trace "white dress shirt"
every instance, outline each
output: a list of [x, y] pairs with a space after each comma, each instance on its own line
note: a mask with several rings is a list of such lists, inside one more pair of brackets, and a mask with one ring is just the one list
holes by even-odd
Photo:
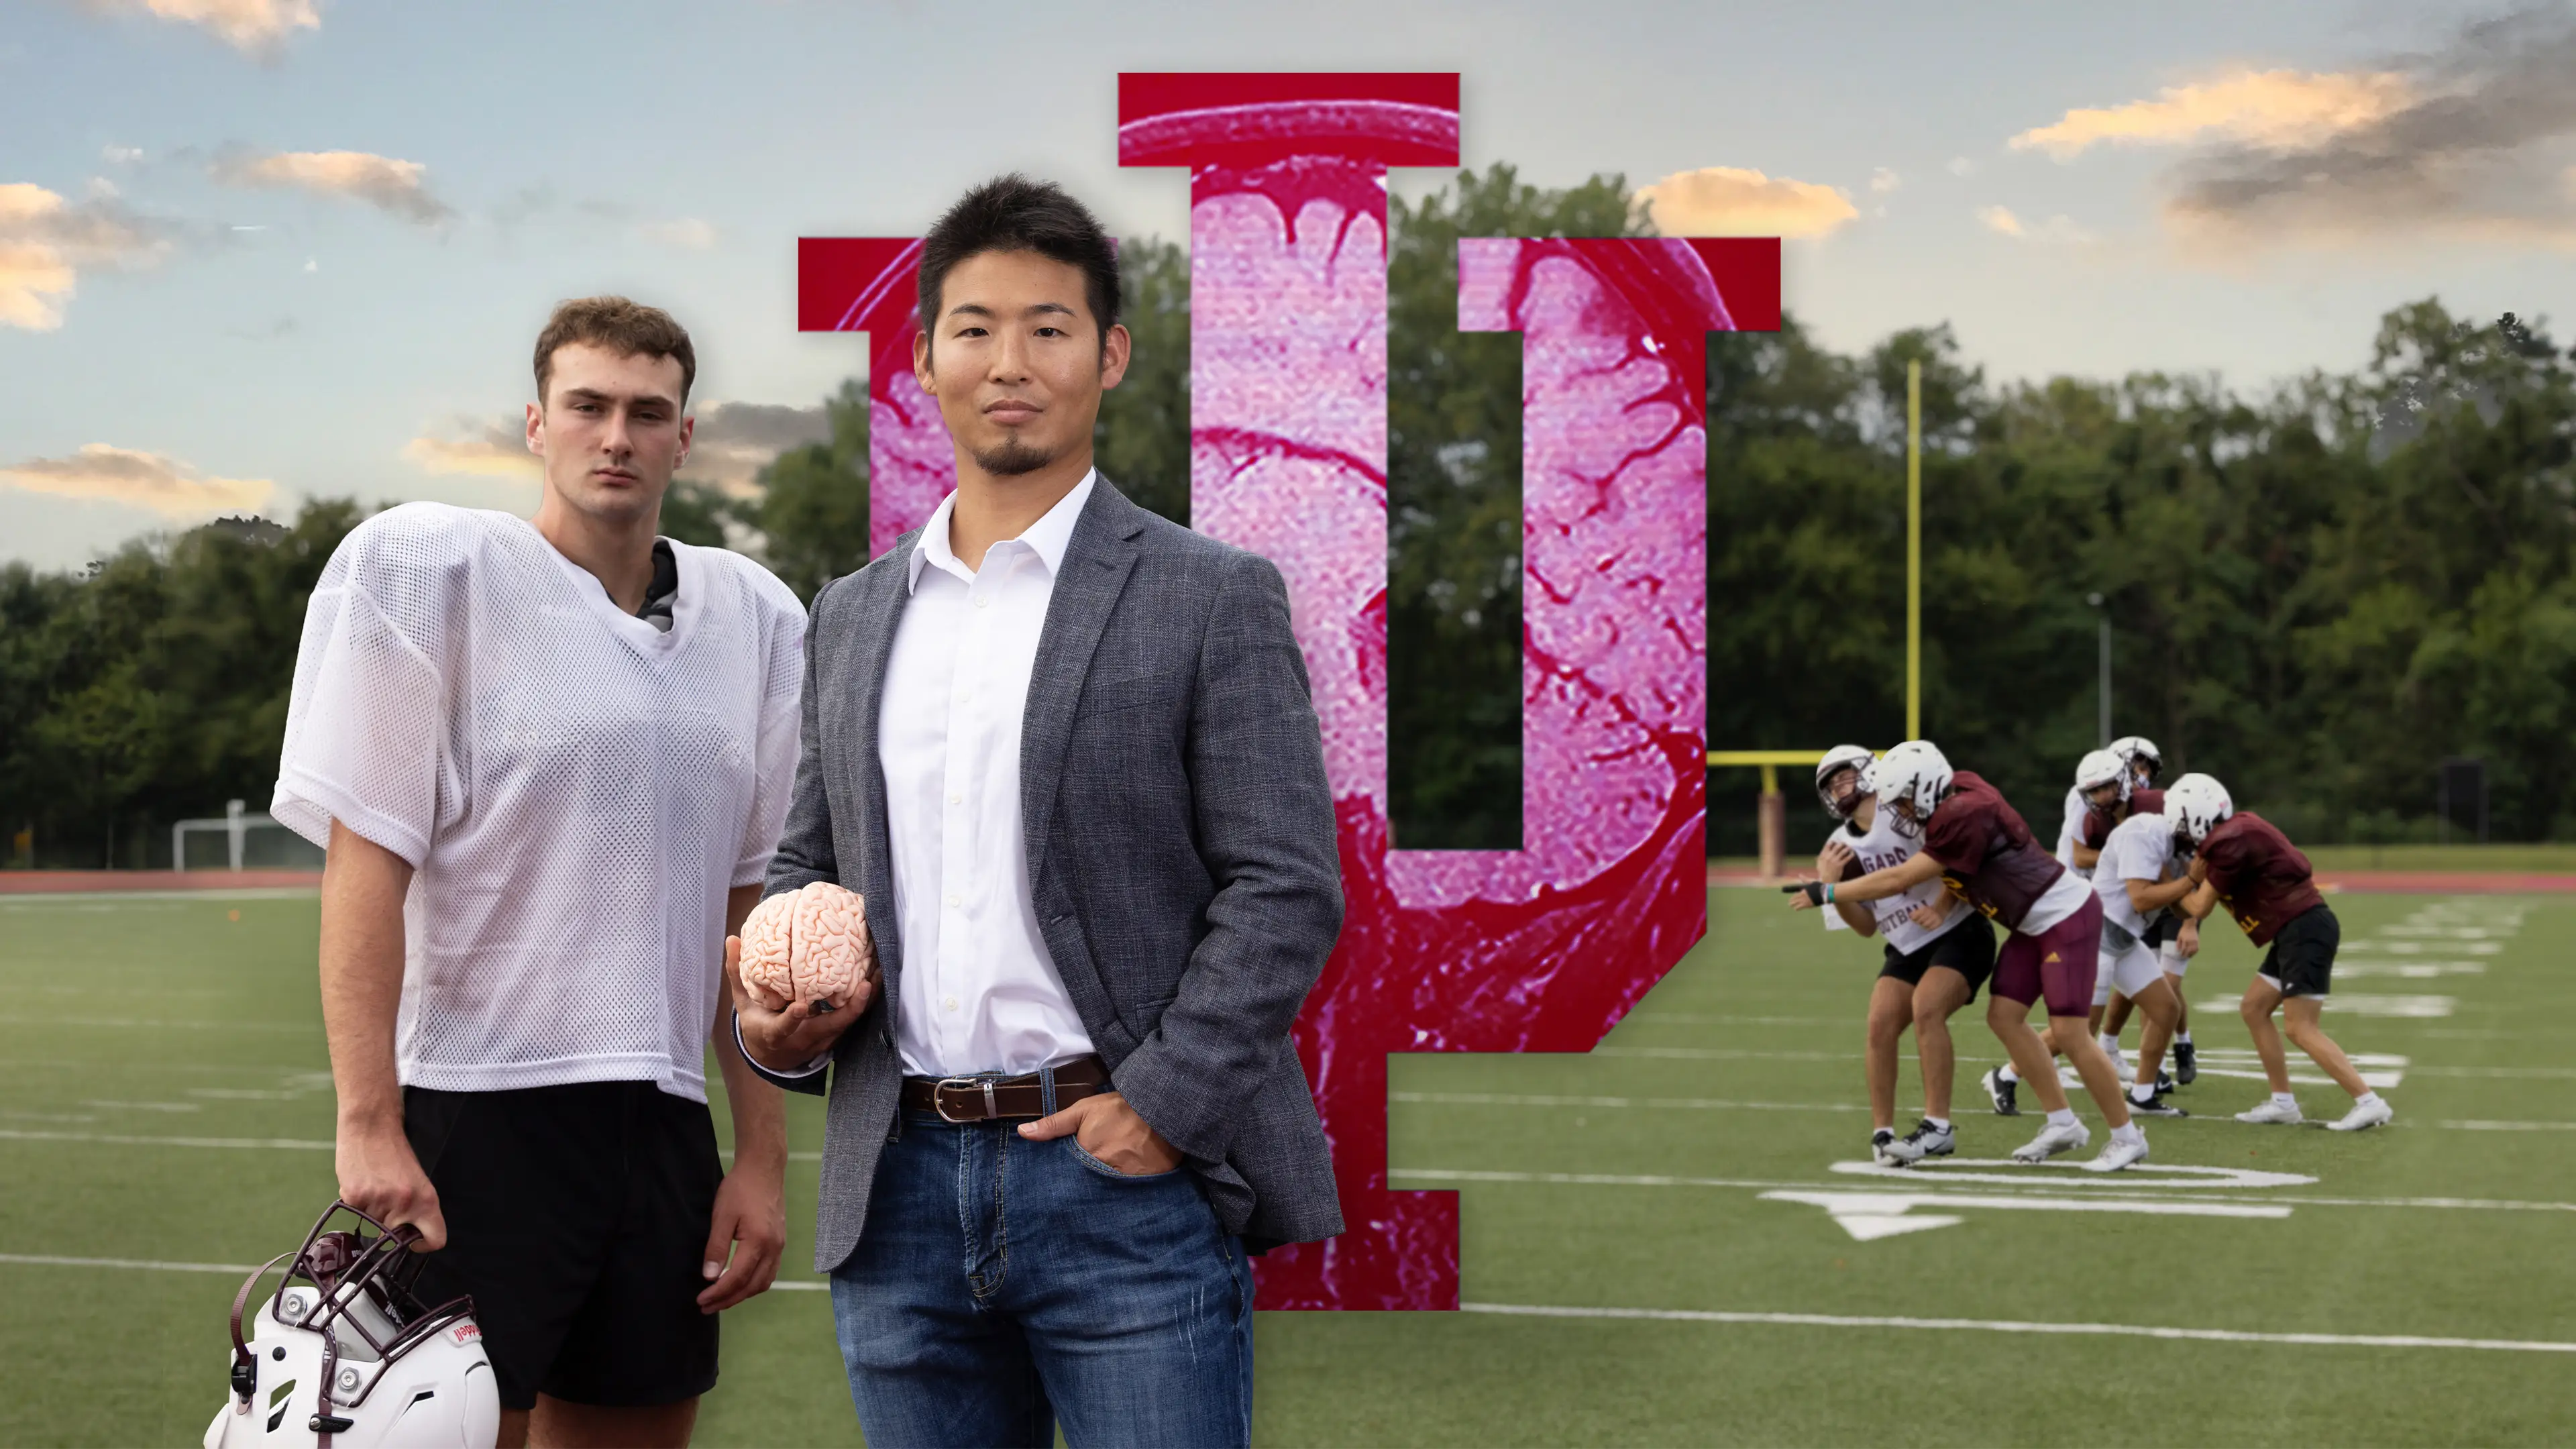
[[929, 1076], [1026, 1073], [1088, 1056], [1094, 1049], [1043, 941], [1032, 898], [1023, 823], [1020, 762], [1027, 692], [1057, 573], [1097, 474], [1091, 474], [1018, 538], [992, 544], [978, 569], [969, 570], [950, 548], [954, 493], [931, 516], [909, 561], [911, 598], [899, 622], [884, 677], [879, 724], [880, 758], [886, 790], [895, 913], [903, 948], [896, 1006], [896, 1043], [906, 1074]]

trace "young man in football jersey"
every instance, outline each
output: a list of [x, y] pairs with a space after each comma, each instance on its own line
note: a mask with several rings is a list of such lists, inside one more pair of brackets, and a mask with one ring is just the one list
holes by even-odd
[[2130, 1092], [2130, 1110], [2141, 1115], [2189, 1115], [2159, 1096], [2164, 1055], [2173, 1041], [2181, 1012], [2179, 980], [2166, 972], [2152, 941], [2169, 908], [2191, 887], [2187, 879], [2174, 879], [2172, 833], [2162, 815], [2139, 807], [2162, 807], [2163, 792], [2141, 789], [2111, 803], [2120, 823], [2102, 836], [2092, 883], [2103, 910], [2100, 972], [2112, 978], [2122, 999], [2134, 1003], [2146, 1018], [2142, 1047]]
[[[769, 1287], [783, 1244], [784, 1131], [779, 1091], [753, 1074], [718, 1019], [723, 942], [753, 906], [784, 817], [797, 761], [804, 611], [781, 582], [743, 556], [656, 537], [663, 494], [688, 452], [694, 355], [686, 333], [662, 311], [608, 296], [563, 303], [538, 339], [525, 443], [544, 465], [535, 519], [415, 502], [375, 515], [340, 543], [311, 599], [294, 680], [273, 813], [328, 851], [321, 901], [319, 982], [338, 1105], [336, 1170], [341, 1198], [382, 1222], [421, 1230], [423, 1296], [472, 1295], [503, 1410], [499, 1443], [684, 1445], [717, 1368], [717, 1313]], [[719, 1162], [703, 1067], [712, 1037], [735, 1125], [732, 1170]]]
[[[2175, 944], [2180, 922], [2173, 911], [2148, 912], [2150, 927], [2142, 942], [2157, 955], [2163, 973], [2170, 979], [2178, 1014], [2171, 1049], [2175, 1060], [2170, 1083], [2188, 1086], [2196, 1080], [2196, 1052], [2183, 985], [2190, 961]], [[2117, 739], [2106, 749], [2127, 767], [2129, 789], [2139, 800], [2127, 814], [2160, 812], [2162, 792], [2152, 787], [2161, 767], [2161, 756], [2152, 741], [2138, 735]], [[2092, 867], [2109, 834], [2126, 816], [2099, 803], [2108, 792], [2092, 792], [2082, 831], [2074, 853], [2080, 864]], [[2133, 1008], [2130, 998], [2113, 989], [2099, 1028], [2115, 1058], [2119, 1055], [2117, 1043]]]
[[2285, 1018], [2287, 1036], [2355, 1100], [2347, 1114], [2327, 1126], [2336, 1131], [2361, 1130], [2390, 1122], [2394, 1111], [2362, 1078], [2319, 1020], [2339, 942], [2339, 922], [2316, 889], [2310, 862], [2278, 829], [2251, 812], [2236, 812], [2224, 787], [2210, 775], [2188, 774], [2167, 791], [2165, 802], [2177, 849], [2192, 852], [2188, 877], [2194, 888], [2181, 901], [2185, 950], [2195, 949], [2198, 923], [2224, 904], [2252, 943], [2268, 949], [2239, 1006], [2273, 1091], [2269, 1101], [2236, 1117], [2244, 1123], [2298, 1123], [2303, 1116], [2292, 1090], [2281, 1034], [2271, 1023], [2276, 1010]]
[[[1933, 880], [1868, 906], [1837, 900], [1826, 920], [1865, 936], [1884, 935], [1884, 962], [1871, 994], [1866, 1021], [1866, 1076], [1873, 1118], [1872, 1155], [1880, 1165], [1909, 1165], [1927, 1156], [1950, 1156], [1956, 1144], [1951, 1115], [1955, 1055], [1948, 1019], [1971, 1000], [1992, 971], [1995, 947], [1991, 926]], [[1864, 787], [1873, 754], [1863, 746], [1844, 745], [1827, 752], [1816, 769], [1817, 792], [1828, 813], [1842, 824], [1818, 854], [1817, 881], [1841, 881], [1905, 861], [1917, 848]], [[1925, 1103], [1923, 1120], [1901, 1139], [1892, 1131], [1901, 1034], [1910, 1022], [1916, 1029]], [[1794, 888], [1793, 908], [1813, 909], [1822, 902], [1822, 890]]]
[[[2130, 779], [2128, 765], [2109, 750], [2094, 750], [2080, 758], [2068, 799], [2069, 819], [2060, 836], [2056, 856], [2073, 876], [2090, 881], [2099, 852], [2101, 838], [2088, 836], [2097, 804], [2125, 793]], [[2101, 969], [2097, 971], [2087, 1026], [2116, 1068], [2124, 1064], [2118, 1043], [2120, 1029], [2131, 1003], [2115, 990], [2114, 973], [2108, 966], [2114, 954], [2112, 927], [2106, 920]], [[2009, 1061], [1987, 1072], [1983, 1081], [1998, 1115], [2018, 1115], [2019, 1069]], [[2054, 1057], [2064, 1053], [2053, 1027], [2040, 1030], [2040, 1039]]]
[[2049, 1049], [2026, 1020], [2033, 1004], [2045, 1001], [2050, 1026], [2112, 1130], [2111, 1141], [2090, 1167], [2111, 1172], [2145, 1159], [2149, 1150], [2143, 1130], [2132, 1119], [2114, 1067], [2086, 1028], [2100, 935], [2101, 905], [2087, 883], [2048, 853], [2001, 794], [1973, 773], [1956, 771], [1930, 741], [1909, 741], [1889, 751], [1870, 772], [1872, 791], [1905, 831], [1923, 841], [1915, 857], [1852, 882], [1819, 886], [1828, 903], [1882, 900], [1935, 878], [2013, 932], [2000, 948], [1990, 988], [1989, 1024], [2048, 1114], [2042, 1132], [2012, 1155], [2021, 1162], [2038, 1162], [2089, 1142], [2090, 1133], [2073, 1113], [2050, 1065]]

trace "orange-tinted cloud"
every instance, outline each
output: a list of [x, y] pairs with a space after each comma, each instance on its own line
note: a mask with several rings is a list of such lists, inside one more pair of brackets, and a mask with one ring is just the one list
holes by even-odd
[[317, 29], [321, 21], [314, 0], [89, 0], [90, 7], [101, 11], [144, 14], [175, 23], [192, 24], [208, 30], [236, 48], [253, 53], [268, 52], [293, 31]]
[[2274, 148], [2308, 145], [2382, 120], [2408, 105], [2416, 95], [2412, 81], [2397, 73], [2312, 73], [2280, 69], [2242, 72], [2206, 83], [2162, 88], [2156, 97], [2111, 107], [2068, 110], [2058, 122], [2014, 135], [2009, 143], [2014, 150], [2040, 149], [2063, 163], [2096, 145], [2170, 145], [2223, 139]]
[[231, 186], [299, 189], [319, 194], [348, 196], [420, 224], [434, 224], [450, 219], [454, 211], [428, 191], [423, 180], [426, 168], [422, 163], [356, 151], [326, 151], [223, 156], [216, 161], [211, 172], [217, 181]]
[[1730, 167], [1710, 167], [1673, 174], [1635, 193], [1661, 232], [1667, 235], [1733, 235], [1814, 238], [1824, 236], [1858, 217], [1856, 206], [1839, 187], [1768, 176], [1759, 170]]
[[0, 466], [0, 486], [77, 499], [114, 502], [150, 509], [172, 519], [190, 519], [222, 512], [255, 510], [276, 491], [272, 480], [210, 477], [177, 460], [157, 454], [96, 443], [85, 445], [71, 458], [40, 458]]

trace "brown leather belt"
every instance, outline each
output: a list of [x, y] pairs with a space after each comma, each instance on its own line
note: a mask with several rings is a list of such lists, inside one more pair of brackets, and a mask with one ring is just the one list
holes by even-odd
[[[973, 1076], [945, 1078], [906, 1076], [902, 1082], [900, 1102], [904, 1110], [931, 1112], [952, 1123], [1038, 1118], [1047, 1115], [1039, 1073], [1005, 1078]], [[1053, 1069], [1056, 1108], [1113, 1090], [1104, 1062], [1092, 1055]]]

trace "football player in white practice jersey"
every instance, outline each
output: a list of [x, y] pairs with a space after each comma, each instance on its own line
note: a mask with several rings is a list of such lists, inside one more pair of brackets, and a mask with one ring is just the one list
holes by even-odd
[[[804, 611], [792, 592], [747, 557], [657, 537], [664, 492], [688, 452], [694, 350], [668, 314], [616, 297], [563, 303], [538, 339], [525, 442], [544, 464], [536, 517], [415, 502], [370, 517], [339, 544], [311, 597], [290, 700], [273, 814], [328, 850], [319, 921], [321, 997], [337, 1099], [339, 1196], [383, 1225], [422, 1232], [421, 1290], [430, 1301], [471, 1294], [501, 1403], [499, 1443], [684, 1445], [717, 1367], [716, 1313], [769, 1287], [784, 1241], [781, 1094], [752, 1073], [720, 1019], [723, 945], [756, 902], [791, 792], [799, 747]], [[727, 1083], [736, 1151], [729, 1171], [719, 1158], [704, 1078], [710, 1044]]]
[[[1881, 1165], [1905, 1165], [1954, 1152], [1955, 1138], [1951, 1117], [1955, 1055], [1948, 1019], [1972, 1001], [1993, 970], [1996, 948], [1992, 927], [1934, 878], [1901, 894], [1867, 904], [1833, 903], [1826, 924], [1884, 938], [1884, 960], [1869, 1001], [1866, 1028], [1866, 1077], [1873, 1119], [1872, 1158]], [[1864, 747], [1846, 744], [1827, 752], [1816, 769], [1816, 789], [1824, 808], [1840, 825], [1820, 851], [1816, 865], [1819, 883], [1850, 879], [1911, 858], [1921, 839], [1898, 832], [1892, 816], [1882, 814], [1862, 782], [1874, 755]], [[1901, 1139], [1892, 1131], [1900, 1039], [1908, 1023], [1916, 1030], [1925, 1101], [1922, 1122]], [[1803, 909], [1818, 904], [1805, 892], [1792, 897], [1792, 906]]]
[[2130, 1095], [2132, 1113], [2183, 1117], [2186, 1113], [2157, 1095], [2164, 1055], [2172, 1043], [2181, 1012], [2179, 976], [2170, 976], [2152, 943], [2156, 926], [2191, 889], [2190, 881], [2175, 869], [2172, 828], [2162, 813], [2128, 813], [2104, 838], [2092, 883], [2104, 909], [2099, 972], [2116, 980], [2117, 990], [2147, 1018]]

